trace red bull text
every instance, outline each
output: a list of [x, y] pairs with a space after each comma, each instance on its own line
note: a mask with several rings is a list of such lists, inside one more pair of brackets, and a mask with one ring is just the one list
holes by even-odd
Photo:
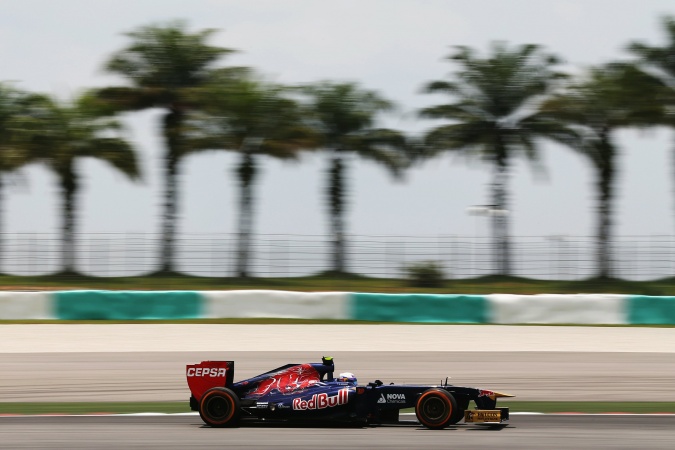
[[337, 395], [329, 396], [325, 393], [315, 394], [308, 400], [304, 400], [297, 398], [293, 399], [292, 408], [295, 410], [311, 410], [328, 408], [346, 404], [348, 403], [348, 389], [342, 389], [338, 391]]

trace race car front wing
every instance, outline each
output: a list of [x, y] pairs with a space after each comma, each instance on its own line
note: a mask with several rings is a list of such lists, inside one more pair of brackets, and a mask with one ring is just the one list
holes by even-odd
[[509, 420], [509, 407], [501, 407], [496, 409], [486, 410], [477, 409], [473, 410], [465, 410], [464, 417], [465, 423], [500, 423]]

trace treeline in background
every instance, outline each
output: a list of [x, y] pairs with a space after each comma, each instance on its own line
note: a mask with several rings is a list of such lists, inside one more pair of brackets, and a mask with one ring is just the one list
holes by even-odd
[[[60, 194], [61, 225], [59, 242], [27, 234], [9, 248], [1, 243], [1, 260], [14, 262], [11, 273], [24, 275], [51, 274], [76, 276], [81, 266], [95, 268], [86, 274], [99, 276], [172, 275], [180, 273], [244, 279], [259, 276], [286, 277], [319, 274], [336, 277], [360, 274], [391, 278], [404, 274], [421, 279], [530, 275], [546, 278], [630, 278], [634, 256], [652, 248], [659, 257], [632, 274], [633, 279], [674, 274], [671, 237], [627, 240], [617, 249], [612, 230], [618, 152], [616, 132], [626, 128], [675, 127], [675, 17], [662, 19], [665, 42], [659, 47], [636, 41], [626, 44], [626, 61], [607, 62], [573, 76], [560, 71], [560, 58], [537, 45], [496, 42], [483, 53], [468, 47], [455, 47], [447, 57], [453, 72], [444, 80], [421, 82], [426, 93], [443, 94], [446, 101], [413, 112], [437, 124], [419, 135], [407, 135], [400, 130], [378, 127], [378, 120], [395, 106], [374, 89], [354, 83], [323, 81], [297, 86], [284, 86], [270, 82], [253, 68], [227, 66], [227, 56], [234, 50], [209, 45], [213, 30], [190, 31], [183, 22], [143, 26], [127, 34], [128, 45], [109, 57], [104, 69], [127, 80], [125, 85], [86, 90], [70, 103], [43, 94], [19, 90], [10, 83], [0, 83], [0, 207], [5, 176], [29, 164], [44, 164], [55, 174]], [[374, 161], [398, 178], [408, 169], [450, 151], [483, 161], [493, 171], [488, 204], [469, 212], [489, 219], [492, 237], [487, 241], [446, 236], [426, 241], [420, 238], [374, 238], [351, 236], [345, 226], [349, 165], [359, 158]], [[78, 235], [78, 194], [83, 176], [74, 164], [80, 158], [97, 158], [134, 181], [141, 177], [138, 152], [124, 137], [119, 114], [162, 108], [161, 129], [165, 151], [161, 160], [163, 181], [161, 228], [159, 236], [136, 235], [131, 245], [127, 236], [82, 236]], [[548, 139], [583, 155], [594, 171], [595, 225], [592, 242], [567, 236], [513, 240], [509, 230], [509, 175], [517, 157], [537, 161], [540, 144]], [[330, 160], [324, 191], [329, 228], [327, 237], [257, 236], [266, 242], [256, 242], [253, 230], [255, 188], [262, 158], [299, 159], [304, 152], [325, 152]], [[235, 236], [208, 237], [204, 251], [184, 250], [189, 237], [177, 235], [179, 176], [185, 156], [214, 149], [237, 153], [238, 229]], [[117, 270], [109, 268], [115, 249], [125, 248]], [[92, 253], [83, 248], [99, 239], [113, 239]], [[198, 263], [182, 264], [186, 254], [199, 254]], [[632, 244], [642, 249], [631, 256]], [[109, 265], [101, 269], [98, 259]]]

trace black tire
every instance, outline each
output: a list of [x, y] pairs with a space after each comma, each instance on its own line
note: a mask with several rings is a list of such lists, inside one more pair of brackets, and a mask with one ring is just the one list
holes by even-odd
[[457, 404], [457, 408], [452, 412], [452, 416], [448, 425], [454, 425], [464, 418], [464, 413], [469, 407], [469, 399], [464, 397], [456, 398], [451, 392], [447, 392], [454, 397]]
[[211, 388], [203, 394], [199, 403], [199, 412], [200, 416], [205, 423], [212, 427], [229, 427], [236, 426], [239, 421], [241, 413], [240, 406], [240, 401], [237, 395], [231, 390], [227, 388], [218, 388]]
[[461, 418], [453, 422], [458, 415], [458, 408], [456, 400], [450, 393], [442, 389], [432, 388], [423, 392], [418, 399], [415, 408], [416, 415], [420, 423], [424, 426], [430, 429], [442, 429], [453, 423], [457, 423]]
[[[458, 408], [454, 410], [451, 418], [448, 424], [449, 425], [454, 425], [461, 421], [464, 417], [465, 410], [458, 407]], [[451, 395], [453, 394], [448, 394]]]
[[465, 411], [468, 409], [470, 401], [468, 397], [464, 396], [456, 397], [452, 394], [455, 398], [457, 405], [457, 409], [453, 412], [453, 416], [450, 421], [449, 425], [453, 425], [459, 422], [464, 419]]

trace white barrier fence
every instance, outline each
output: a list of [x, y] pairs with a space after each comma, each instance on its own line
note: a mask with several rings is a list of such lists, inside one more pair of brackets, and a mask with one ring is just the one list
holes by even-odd
[[[0, 320], [105, 320], [116, 317], [120, 320], [153, 319], [168, 320], [234, 318], [274, 318], [320, 320], [371, 320], [381, 322], [419, 322], [407, 312], [426, 309], [423, 322], [446, 322], [512, 324], [558, 324], [605, 325], [626, 324], [651, 325], [675, 325], [675, 297], [637, 296], [614, 294], [551, 294], [529, 295], [494, 294], [485, 296], [431, 295], [388, 295], [385, 303], [373, 301], [377, 294], [362, 295], [345, 292], [305, 292], [258, 290], [234, 290], [230, 291], [169, 291], [165, 292], [123, 291], [0, 292]], [[372, 310], [382, 314], [372, 319]], [[443, 314], [448, 311], [456, 312], [455, 316]], [[395, 309], [402, 305], [406, 307], [396, 313]]]
[[490, 322], [497, 324], [551, 324], [558, 323], [581, 324], [627, 324], [625, 300], [628, 296], [615, 294], [585, 294], [559, 295], [553, 294], [525, 295], [494, 294], [486, 296], [490, 305]]
[[0, 320], [35, 320], [52, 319], [56, 317], [53, 310], [53, 295], [49, 292], [0, 292]]
[[265, 318], [324, 319], [343, 320], [351, 318], [349, 311], [349, 293], [341, 292], [319, 292], [313, 293], [285, 291], [257, 290], [245, 290], [241, 291], [206, 291], [200, 292], [205, 300], [205, 318]]

